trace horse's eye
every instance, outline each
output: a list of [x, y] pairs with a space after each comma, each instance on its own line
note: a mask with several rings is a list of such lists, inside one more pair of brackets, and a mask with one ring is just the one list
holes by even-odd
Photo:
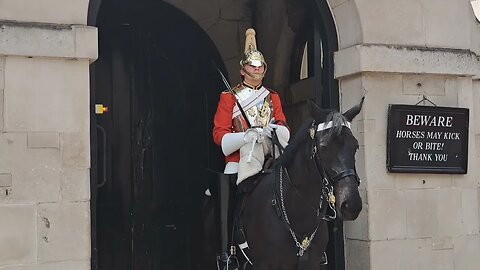
[[324, 140], [320, 140], [319, 145], [319, 147], [323, 148], [327, 147], [327, 142]]

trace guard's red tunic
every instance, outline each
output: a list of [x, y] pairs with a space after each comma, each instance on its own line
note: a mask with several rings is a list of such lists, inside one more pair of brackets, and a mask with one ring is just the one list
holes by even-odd
[[[228, 133], [239, 132], [245, 131], [247, 126], [245, 120], [242, 115], [232, 118], [234, 107], [236, 103], [236, 96], [231, 92], [226, 91], [221, 93], [216, 113], [214, 117], [214, 121], [213, 138], [215, 143], [220, 146], [224, 135]], [[283, 111], [279, 95], [275, 92], [268, 89], [270, 93], [269, 98], [270, 96], [273, 107], [271, 117], [274, 117], [276, 123], [280, 125], [286, 125], [286, 118]], [[239, 151], [237, 151], [225, 157], [226, 162], [239, 162], [240, 156]]]

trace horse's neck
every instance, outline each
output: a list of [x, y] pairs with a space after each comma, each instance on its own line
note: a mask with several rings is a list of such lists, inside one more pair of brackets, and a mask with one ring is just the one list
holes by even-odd
[[[318, 221], [318, 210], [321, 194], [321, 185], [319, 185], [320, 181], [317, 180], [318, 176], [315, 172], [315, 168], [304, 151], [297, 151], [302, 153], [297, 153], [297, 155], [291, 162], [287, 167], [288, 175], [290, 177], [290, 181], [285, 181], [284, 194], [285, 206], [288, 213], [291, 224], [294, 229], [300, 232], [307, 233], [311, 233]], [[306, 168], [309, 163], [310, 168]]]
[[[313, 203], [319, 199], [321, 190], [321, 177], [314, 163], [314, 160], [310, 159], [305, 151], [300, 150], [295, 153], [294, 157], [290, 163], [286, 167], [290, 178], [290, 182], [288, 186], [289, 193], [293, 193], [298, 193], [302, 194], [302, 200], [307, 200]], [[290, 197], [295, 200], [299, 198], [298, 194]], [[301, 146], [300, 149], [304, 149]]]

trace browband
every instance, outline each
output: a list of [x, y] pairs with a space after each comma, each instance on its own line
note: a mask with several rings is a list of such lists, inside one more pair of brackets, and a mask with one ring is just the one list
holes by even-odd
[[[317, 128], [317, 131], [320, 131], [328, 129], [333, 127], [333, 121], [329, 121], [331, 122], [324, 123], [320, 123]], [[349, 122], [343, 122], [342, 125], [350, 129], [351, 127], [351, 123]]]

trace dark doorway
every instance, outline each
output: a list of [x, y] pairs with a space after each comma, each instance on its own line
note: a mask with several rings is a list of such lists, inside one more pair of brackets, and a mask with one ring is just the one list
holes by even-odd
[[[290, 127], [295, 131], [308, 114], [307, 100], [313, 101], [322, 108], [339, 110], [339, 102], [338, 81], [334, 79], [334, 52], [338, 51], [337, 34], [336, 29], [329, 5], [326, 0], [287, 0], [287, 10], [286, 15], [289, 26], [295, 32], [295, 36], [290, 57], [289, 68], [288, 89], [284, 94], [284, 108]], [[339, 220], [328, 223], [329, 233], [329, 240], [326, 252], [329, 259], [328, 270], [345, 270], [343, 222]]]
[[92, 168], [99, 183], [92, 187], [92, 204], [96, 206], [93, 221], [95, 230], [92, 257], [92, 269], [109, 270], [143, 269], [150, 270], [157, 269], [180, 270], [198, 269], [198, 234], [202, 193], [208, 181], [208, 169], [221, 170], [223, 163], [218, 147], [213, 145], [211, 134], [212, 121], [222, 84], [220, 79], [212, 65], [212, 61], [221, 62], [215, 47], [203, 31], [193, 21], [176, 9], [162, 2], [144, 1], [103, 1], [99, 13], [97, 24], [99, 31], [99, 57], [92, 68], [92, 101], [96, 104], [105, 104], [109, 111], [96, 116], [93, 121], [98, 132], [92, 135], [92, 145], [97, 146], [92, 151]]
[[[212, 121], [219, 94], [224, 87], [211, 64], [212, 59], [224, 70], [221, 59], [214, 45], [201, 28], [185, 14], [162, 1], [150, 0], [90, 0], [89, 24], [99, 28], [99, 58], [92, 66], [92, 104], [104, 104], [109, 107], [109, 112], [92, 117], [92, 145], [92, 269], [146, 269], [191, 270], [198, 269], [196, 230], [199, 226], [200, 200], [208, 178], [206, 168], [223, 171], [223, 159], [218, 147], [212, 145], [211, 133]], [[304, 117], [303, 104], [311, 98], [324, 108], [338, 108], [338, 85], [333, 75], [333, 53], [338, 49], [335, 25], [326, 0], [286, 0], [294, 5], [294, 10], [288, 13], [290, 25], [297, 25], [293, 49], [285, 53], [290, 59], [287, 83], [289, 90], [283, 93], [284, 106], [290, 125], [294, 130]], [[344, 270], [343, 225], [339, 222], [330, 225], [329, 270]], [[307, 76], [301, 77], [304, 54], [308, 56]], [[261, 29], [262, 21], [252, 19], [255, 29]], [[264, 53], [276, 54], [276, 50]], [[256, 9], [252, 7], [253, 16]]]

